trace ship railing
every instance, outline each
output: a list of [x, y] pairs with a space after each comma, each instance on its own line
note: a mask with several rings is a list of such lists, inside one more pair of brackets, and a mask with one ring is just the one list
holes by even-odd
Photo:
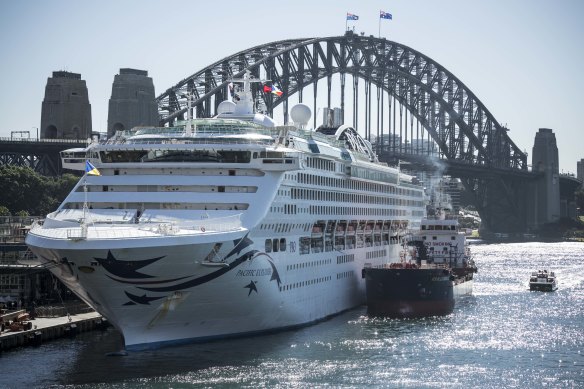
[[224, 232], [236, 230], [242, 228], [241, 217], [242, 213], [225, 217], [221, 217], [209, 219], [204, 219], [198, 220], [194, 222], [182, 223], [180, 224], [181, 228], [196, 230], [203, 232], [207, 231], [220, 232]]
[[116, 145], [118, 144], [147, 145], [174, 144], [180, 145], [193, 144], [213, 145], [222, 144], [232, 144], [255, 145], [265, 146], [266, 145], [270, 145], [274, 143], [274, 139], [265, 139], [259, 140], [231, 138], [221, 138], [190, 139], [147, 139], [125, 139], [122, 141], [119, 140], [108, 144]]
[[225, 232], [237, 230], [242, 228], [241, 218], [241, 214], [224, 217], [209, 219], [203, 219], [195, 221], [185, 221], [153, 222], [135, 224], [119, 223], [107, 224], [108, 228], [103, 228], [105, 224], [80, 225], [79, 227], [71, 228], [60, 228], [42, 229], [38, 223], [35, 228], [31, 229], [30, 233], [60, 239], [76, 240], [93, 239], [106, 239], [135, 238], [146, 237], [152, 234], [163, 235], [181, 235], [198, 234], [208, 232]]

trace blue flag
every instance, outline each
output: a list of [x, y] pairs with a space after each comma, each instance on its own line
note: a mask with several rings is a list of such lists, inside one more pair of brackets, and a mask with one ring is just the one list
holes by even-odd
[[380, 11], [380, 18], [383, 19], [387, 19], [392, 20], [392, 15], [393, 14], [389, 13], [383, 11]]
[[347, 13], [346, 20], [357, 20], [360, 18], [357, 15], [349, 13]]
[[100, 176], [100, 174], [99, 170], [92, 165], [87, 159], [86, 162], [85, 170], [88, 175], [95, 175]]

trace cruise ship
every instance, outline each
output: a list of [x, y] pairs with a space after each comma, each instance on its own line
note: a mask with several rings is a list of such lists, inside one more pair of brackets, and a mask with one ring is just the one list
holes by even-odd
[[172, 127], [144, 127], [118, 133], [109, 139], [90, 144], [85, 151], [86, 164], [73, 163], [69, 166], [91, 166], [56, 211], [31, 228], [25, 242], [48, 269], [76, 294], [106, 318], [122, 333], [127, 351], [173, 344], [253, 334], [292, 328], [313, 323], [365, 303], [365, 282], [361, 277], [361, 268], [399, 260], [401, 238], [407, 229], [418, 227], [426, 212], [423, 189], [415, 178], [379, 162], [370, 144], [351, 127], [307, 129], [311, 113], [307, 105], [297, 104], [290, 111], [293, 125], [277, 125], [271, 117], [255, 111], [251, 88], [256, 80], [247, 75], [233, 83], [239, 88], [235, 100], [220, 102], [216, 118], [189, 118]]

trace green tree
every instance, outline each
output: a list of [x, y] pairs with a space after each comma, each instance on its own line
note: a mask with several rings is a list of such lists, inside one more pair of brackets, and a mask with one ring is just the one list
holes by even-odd
[[65, 174], [60, 177], [45, 177], [35, 172], [30, 168], [5, 165], [0, 167], [0, 206], [4, 206], [10, 214], [14, 215], [21, 211], [28, 213], [28, 215], [43, 216], [55, 210], [58, 206], [65, 198], [77, 182], [79, 178], [71, 174]]
[[26, 210], [32, 214], [38, 215], [38, 209], [45, 191], [45, 179], [31, 169], [26, 167], [20, 167], [8, 165], [0, 166], [0, 188], [3, 188], [0, 192], [0, 204], [5, 206], [14, 214], [21, 210]]
[[0, 206], [0, 217], [5, 216], [11, 216], [10, 210], [5, 206], [1, 205]]

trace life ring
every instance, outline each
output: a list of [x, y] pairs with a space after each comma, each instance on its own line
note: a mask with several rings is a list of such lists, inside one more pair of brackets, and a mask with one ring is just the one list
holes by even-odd
[[205, 228], [203, 227], [200, 228], [201, 232], [205, 232]]

